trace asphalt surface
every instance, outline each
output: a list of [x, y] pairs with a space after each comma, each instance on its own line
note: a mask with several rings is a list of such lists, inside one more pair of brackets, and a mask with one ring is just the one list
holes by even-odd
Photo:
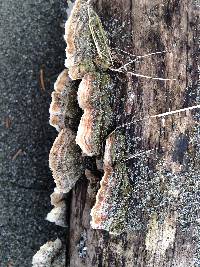
[[48, 124], [49, 116], [48, 112], [54, 80], [64, 67], [65, 43], [63, 38], [64, 30], [64, 23], [67, 17], [67, 5], [66, 0], [0, 0], [0, 267], [12, 267], [10, 266], [30, 267], [33, 254], [47, 241], [53, 240], [58, 236], [64, 238], [66, 230], [55, 226], [45, 220], [46, 215], [51, 208], [49, 195], [53, 191], [54, 183], [48, 165], [48, 156], [49, 150], [57, 134], [55, 130]]

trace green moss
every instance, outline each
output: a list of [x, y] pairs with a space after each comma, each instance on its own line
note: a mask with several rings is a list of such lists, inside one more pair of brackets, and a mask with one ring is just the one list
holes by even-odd
[[113, 120], [113, 112], [111, 102], [111, 96], [112, 92], [111, 88], [112, 83], [111, 79], [109, 75], [104, 73], [100, 73], [96, 72], [95, 74], [95, 78], [93, 82], [93, 91], [91, 97], [91, 104], [94, 109], [94, 113], [93, 115], [95, 119], [93, 126], [92, 141], [95, 154], [100, 154], [103, 142], [108, 134], [108, 132], [112, 124]]
[[130, 184], [128, 180], [127, 171], [127, 167], [122, 163], [116, 165], [115, 170], [115, 174], [117, 182], [117, 185], [115, 189], [115, 193], [113, 197], [115, 198], [114, 202], [116, 207], [115, 208], [114, 218], [110, 227], [109, 231], [115, 234], [119, 234], [127, 230], [127, 215], [129, 211], [129, 203], [131, 195], [132, 190], [132, 186]]
[[95, 61], [97, 65], [100, 65], [102, 69], [107, 69], [111, 66], [112, 62], [111, 57], [111, 53], [110, 49], [108, 45], [108, 39], [106, 35], [106, 33], [103, 28], [103, 26], [99, 17], [95, 11], [93, 10], [91, 6], [88, 6], [89, 24], [90, 31], [96, 48], [98, 55], [98, 56]]
[[126, 138], [124, 134], [120, 131], [117, 131], [114, 133], [115, 137], [115, 146], [113, 146], [111, 151], [112, 159], [113, 162], [124, 162], [126, 158]]

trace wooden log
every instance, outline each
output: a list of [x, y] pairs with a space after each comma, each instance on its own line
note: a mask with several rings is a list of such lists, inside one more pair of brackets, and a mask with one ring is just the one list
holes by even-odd
[[[96, 210], [99, 214], [100, 222], [97, 227], [109, 230], [93, 230], [90, 224], [90, 212], [95, 203], [94, 192], [98, 191], [100, 180], [97, 176], [95, 188], [94, 169], [90, 169], [85, 178], [78, 182], [72, 193], [69, 233], [69, 237], [67, 241], [69, 266], [73, 267], [92, 266], [119, 266], [132, 267], [146, 266], [150, 267], [173, 266], [183, 267], [200, 266], [199, 241], [199, 158], [200, 154], [199, 145], [199, 109], [198, 56], [199, 8], [194, 2], [183, 0], [162, 1], [96, 0], [92, 5], [100, 18], [109, 40], [113, 64], [107, 72], [115, 79], [113, 112], [115, 116], [110, 132], [114, 139], [112, 145], [118, 156], [111, 156], [110, 167], [112, 171], [108, 178], [108, 182], [102, 195], [110, 206], [112, 213], [107, 212], [104, 219], [105, 204], [98, 206]], [[124, 181], [129, 188], [128, 194], [122, 190]], [[123, 136], [123, 146], [119, 146], [119, 136]], [[100, 156], [102, 160], [104, 156], [105, 143], [102, 142], [104, 148]], [[112, 175], [116, 188], [110, 185]], [[153, 79], [140, 76], [136, 74], [160, 79]], [[121, 164], [126, 168], [120, 173]], [[112, 222], [107, 229], [108, 219]], [[106, 135], [107, 143], [110, 139]], [[148, 57], [142, 57], [151, 53]], [[124, 213], [119, 212], [126, 209]]]

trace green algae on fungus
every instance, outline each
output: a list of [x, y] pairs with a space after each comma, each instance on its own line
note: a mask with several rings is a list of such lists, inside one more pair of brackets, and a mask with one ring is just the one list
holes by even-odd
[[100, 64], [100, 67], [104, 68], [102, 69], [107, 69], [112, 65], [112, 61], [110, 48], [108, 44], [109, 44], [107, 36], [105, 31], [103, 28], [103, 26], [99, 17], [92, 7], [88, 4], [88, 5], [89, 25], [91, 34], [92, 34], [93, 40], [99, 56], [100, 60], [100, 62], [96, 61], [97, 65]]
[[86, 73], [95, 71], [95, 67], [93, 61], [94, 57], [95, 59], [96, 52], [93, 40], [91, 34], [89, 26], [88, 6], [86, 1], [81, 0], [77, 0], [74, 6], [70, 16], [66, 23], [65, 30], [65, 39], [67, 44], [66, 53], [67, 58], [65, 62], [65, 66], [69, 69], [69, 73], [70, 77], [74, 80], [82, 78]]
[[112, 125], [113, 120], [112, 101], [112, 94], [113, 82], [111, 78], [108, 74], [104, 73], [94, 72], [96, 73], [90, 73], [84, 76], [79, 86], [78, 93], [78, 98], [79, 106], [85, 111], [81, 119], [78, 129], [76, 140], [77, 144], [81, 147], [82, 151], [89, 156], [95, 155], [99, 155], [101, 152], [103, 142], [108, 133], [108, 132]]
[[72, 130], [76, 130], [78, 125], [81, 114], [80, 108], [79, 108], [77, 100], [77, 82], [73, 81], [69, 78], [68, 71], [68, 70], [64, 69], [58, 77], [57, 80], [54, 85], [54, 90], [52, 94], [52, 100], [49, 111], [50, 113], [50, 124], [54, 127], [59, 131], [64, 128], [67, 127], [71, 128]]
[[70, 77], [74, 80], [83, 78], [84, 75], [91, 72], [95, 72], [96, 68], [102, 70], [106, 70], [112, 65], [111, 52], [108, 43], [108, 39], [104, 30], [100, 19], [90, 4], [86, 1], [81, 0], [77, 0], [74, 6], [71, 14], [69, 18], [66, 23], [65, 30], [65, 39], [67, 44], [66, 53], [67, 58], [65, 62], [65, 66], [69, 69], [69, 73]]
[[77, 180], [81, 177], [83, 173], [83, 169], [80, 150], [78, 146], [76, 145], [75, 140], [75, 133], [68, 128], [64, 128], [66, 129], [62, 129], [55, 141], [51, 149], [49, 157], [49, 165], [52, 171], [55, 180], [56, 186], [58, 190], [64, 193], [68, 193], [72, 188], [75, 184]]

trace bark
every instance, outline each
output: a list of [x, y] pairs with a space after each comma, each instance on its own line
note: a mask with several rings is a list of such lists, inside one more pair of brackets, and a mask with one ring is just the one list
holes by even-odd
[[[69, 267], [94, 266], [124, 266], [128, 267], [145, 266], [176, 266], [181, 267], [200, 266], [199, 237], [199, 167], [199, 109], [195, 108], [191, 110], [158, 116], [155, 115], [199, 105], [198, 62], [198, 57], [199, 8], [195, 2], [183, 0], [161, 1], [109, 0], [97, 0], [93, 5], [103, 24], [109, 39], [115, 69], [135, 58], [128, 54], [143, 55], [153, 52], [167, 51], [167, 53], [153, 55], [134, 62], [124, 73], [110, 72], [115, 78], [115, 103], [112, 108], [116, 118], [109, 132], [117, 128], [125, 137], [125, 162], [128, 179], [131, 185], [132, 191], [126, 222], [126, 231], [117, 236], [102, 230], [93, 230], [90, 225], [90, 212], [95, 202], [95, 195], [99, 187], [99, 173], [94, 165], [89, 166], [85, 177], [78, 181], [72, 192], [70, 215], [69, 238], [67, 242], [69, 263]], [[165, 81], [136, 77], [131, 72], [139, 73], [147, 76], [176, 79], [176, 81]], [[123, 203], [124, 195], [119, 194], [119, 198]], [[136, 151], [142, 154], [135, 157]]]

